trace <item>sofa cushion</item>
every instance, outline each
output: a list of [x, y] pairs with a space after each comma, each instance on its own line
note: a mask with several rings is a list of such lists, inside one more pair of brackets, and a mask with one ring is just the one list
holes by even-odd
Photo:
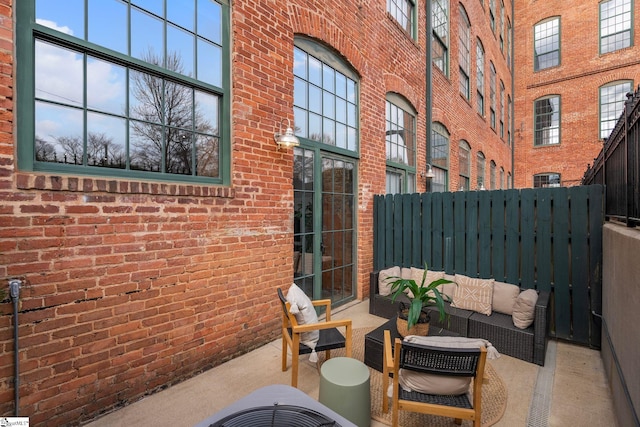
[[471, 278], [463, 275], [455, 274], [455, 281], [457, 285], [454, 295], [452, 306], [477, 312], [482, 314], [491, 315], [492, 307], [491, 309], [493, 289], [494, 279], [483, 279]]
[[507, 283], [495, 281], [494, 283], [492, 299], [492, 310], [503, 314], [512, 315], [514, 306], [520, 292], [520, 288], [515, 285]]
[[538, 297], [537, 292], [533, 289], [528, 289], [520, 293], [515, 303], [512, 316], [514, 325], [521, 329], [526, 329], [534, 322], [535, 314], [535, 307]]
[[387, 296], [391, 294], [391, 288], [392, 284], [395, 279], [390, 279], [393, 277], [397, 278], [401, 276], [401, 270], [399, 266], [396, 266], [380, 271], [378, 277], [378, 294], [383, 296]]

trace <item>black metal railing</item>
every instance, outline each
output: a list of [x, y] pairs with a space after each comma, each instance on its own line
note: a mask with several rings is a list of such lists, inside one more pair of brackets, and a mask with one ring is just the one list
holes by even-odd
[[640, 85], [634, 93], [627, 94], [627, 99], [624, 110], [610, 136], [606, 139], [602, 150], [594, 161], [593, 165], [588, 166], [582, 181], [583, 185], [600, 184], [605, 185], [605, 214], [607, 219], [621, 221], [630, 227], [640, 225], [640, 149]]

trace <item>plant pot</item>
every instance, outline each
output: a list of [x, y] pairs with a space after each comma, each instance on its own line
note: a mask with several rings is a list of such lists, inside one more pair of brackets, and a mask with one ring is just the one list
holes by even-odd
[[397, 330], [400, 336], [404, 337], [409, 335], [426, 336], [429, 329], [429, 323], [430, 317], [429, 313], [423, 310], [416, 324], [412, 328], [408, 329], [408, 307], [405, 303], [400, 303], [396, 324]]

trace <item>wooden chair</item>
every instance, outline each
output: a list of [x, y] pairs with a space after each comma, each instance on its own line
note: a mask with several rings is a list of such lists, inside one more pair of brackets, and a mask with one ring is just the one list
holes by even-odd
[[[432, 347], [404, 342], [397, 338], [392, 349], [390, 333], [387, 329], [384, 333], [383, 373], [383, 412], [387, 413], [389, 408], [387, 393], [389, 382], [389, 375], [393, 373], [392, 422], [392, 426], [398, 426], [399, 410], [404, 410], [454, 418], [457, 425], [462, 423], [462, 419], [468, 419], [473, 421], [475, 427], [481, 427], [481, 393], [486, 356], [486, 349], [455, 349]], [[398, 371], [402, 368], [425, 373], [447, 376], [473, 377], [473, 400], [469, 400], [468, 395], [448, 396], [426, 394], [414, 391], [408, 392], [400, 388]]]
[[[282, 316], [282, 371], [287, 371], [287, 348], [291, 349], [292, 357], [292, 375], [291, 386], [297, 387], [299, 355], [312, 353], [312, 349], [300, 342], [302, 333], [317, 330], [319, 331], [319, 339], [315, 347], [316, 352], [325, 351], [327, 361], [330, 357], [330, 350], [341, 348], [345, 348], [346, 356], [351, 358], [352, 352], [352, 324], [351, 320], [343, 320], [331, 321], [331, 300], [327, 299], [311, 301], [314, 307], [321, 306], [325, 306], [325, 321], [320, 321], [314, 324], [299, 325], [294, 315], [290, 313], [290, 303], [286, 301], [281, 289], [279, 287], [277, 290], [282, 306], [283, 311]], [[340, 327], [345, 327], [345, 335], [342, 335], [338, 329]]]

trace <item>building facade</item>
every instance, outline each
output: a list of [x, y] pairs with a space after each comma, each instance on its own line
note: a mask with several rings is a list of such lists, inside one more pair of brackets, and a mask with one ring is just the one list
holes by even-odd
[[515, 165], [514, 170], [516, 187], [531, 187], [579, 185], [584, 172], [601, 150], [603, 141], [610, 133], [622, 112], [627, 93], [633, 91], [640, 81], [640, 66], [634, 28], [639, 16], [632, 0], [537, 2], [529, 0], [516, 0], [515, 57], [517, 71], [515, 81]]
[[[17, 399], [21, 416], [29, 416], [33, 425], [65, 425], [82, 423], [278, 338], [280, 317], [276, 289], [296, 283], [314, 298], [330, 298], [336, 305], [367, 296], [372, 262], [373, 195], [386, 193], [499, 189], [532, 184], [524, 177], [551, 171], [538, 165], [541, 150], [517, 155], [527, 132], [518, 113], [538, 98], [548, 96], [549, 84], [517, 83], [526, 58], [514, 55], [526, 41], [512, 37], [517, 18], [524, 20], [530, 5], [500, 0], [356, 0], [275, 0], [93, 1], [0, 0], [0, 105], [0, 282], [15, 279], [21, 283], [17, 312], [7, 296], [0, 305], [1, 363], [0, 414], [13, 415]], [[274, 139], [290, 126], [301, 144], [293, 147], [279, 146]], [[593, 87], [606, 87], [612, 81], [634, 79], [623, 67]], [[19, 371], [18, 399], [14, 393], [14, 350], [16, 346]], [[525, 79], [543, 75], [525, 71]], [[17, 321], [18, 341], [12, 335]]]

